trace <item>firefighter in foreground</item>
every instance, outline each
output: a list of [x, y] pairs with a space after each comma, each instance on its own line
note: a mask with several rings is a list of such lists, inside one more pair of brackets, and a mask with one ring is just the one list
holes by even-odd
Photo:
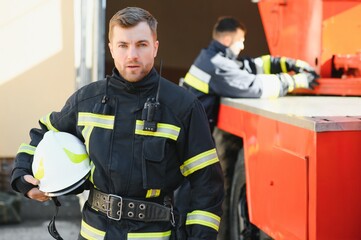
[[191, 208], [184, 219], [185, 231], [178, 235], [178, 239], [216, 239], [222, 211], [221, 207], [223, 198], [223, 183], [222, 172], [207, 122], [207, 117], [201, 104], [197, 99], [186, 91], [163, 78], [153, 67], [159, 44], [156, 31], [157, 21], [150, 13], [140, 8], [130, 7], [121, 10], [112, 17], [109, 24], [109, 46], [115, 65], [112, 75], [103, 80], [92, 83], [75, 92], [68, 100], [60, 112], [53, 112], [39, 120], [41, 128], [30, 130], [31, 142], [20, 146], [12, 175], [12, 187], [32, 199], [43, 201], [49, 200], [49, 196], [37, 188], [39, 181], [33, 177], [31, 167], [34, 151], [46, 132], [50, 131], [70, 133], [84, 142], [92, 164], [91, 172], [88, 183], [90, 190], [90, 196], [83, 209], [81, 228], [79, 239], [142, 239], [152, 237], [152, 239], [171, 239], [175, 228], [182, 224], [173, 222], [174, 213], [172, 206], [173, 191], [187, 178], [191, 184], [192, 193]]
[[[202, 50], [193, 63], [181, 84], [191, 92], [195, 94], [202, 103], [206, 111], [210, 128], [215, 138], [218, 152], [224, 174], [225, 184], [225, 199], [223, 208], [224, 212], [220, 230], [220, 238], [228, 240], [228, 211], [230, 191], [234, 167], [237, 157], [238, 152], [242, 146], [242, 139], [236, 137], [221, 131], [218, 129], [214, 130], [217, 123], [218, 111], [221, 97], [240, 98], [275, 98], [283, 96], [298, 88], [312, 88], [318, 84], [317, 81], [318, 76], [313, 68], [307, 63], [303, 61], [284, 57], [279, 57], [267, 55], [256, 58], [244, 57], [238, 55], [244, 48], [246, 29], [244, 25], [236, 19], [232, 17], [220, 17], [213, 28], [213, 39], [207, 48]], [[183, 203], [183, 195], [187, 195], [187, 183], [180, 188], [180, 196], [179, 205], [183, 208], [187, 209], [188, 203]]]

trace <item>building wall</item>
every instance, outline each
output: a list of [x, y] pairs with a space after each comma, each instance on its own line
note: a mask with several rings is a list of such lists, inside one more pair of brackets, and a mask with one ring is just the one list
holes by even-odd
[[60, 110], [67, 98], [75, 90], [73, 11], [73, 1], [50, 0], [46, 1], [38, 0], [22, 0], [18, 1], [2, 1], [0, 11], [0, 69], [0, 147], [0, 158], [14, 157], [20, 144], [24, 142], [28, 143], [30, 139], [28, 133], [31, 127], [38, 127], [38, 118], [54, 110]]

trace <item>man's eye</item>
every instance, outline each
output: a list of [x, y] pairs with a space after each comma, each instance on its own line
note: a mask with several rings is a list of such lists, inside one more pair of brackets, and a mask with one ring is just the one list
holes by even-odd
[[128, 46], [124, 44], [120, 44], [122, 45], [118, 45], [118, 48], [126, 48]]
[[140, 43], [139, 46], [142, 47], [146, 47], [148, 45], [144, 43]]

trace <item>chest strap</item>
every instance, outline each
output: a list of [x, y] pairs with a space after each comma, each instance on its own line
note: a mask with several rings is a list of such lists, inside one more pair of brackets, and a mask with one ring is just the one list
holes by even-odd
[[111, 194], [107, 194], [95, 189], [91, 189], [89, 195], [88, 202], [92, 208], [101, 212], [105, 214], [109, 218], [118, 221], [122, 219], [127, 219], [146, 222], [169, 221], [173, 222], [173, 213], [172, 208], [167, 207], [156, 203], [125, 198], [115, 195]]

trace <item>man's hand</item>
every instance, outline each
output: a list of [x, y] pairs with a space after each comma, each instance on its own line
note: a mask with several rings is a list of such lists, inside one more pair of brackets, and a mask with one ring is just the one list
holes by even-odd
[[305, 72], [310, 73], [316, 76], [318, 76], [314, 68], [306, 62], [301, 60], [297, 60], [289, 58], [287, 58], [286, 61], [287, 71], [293, 71], [297, 74], [298, 73], [303, 73]]
[[294, 87], [295, 89], [299, 88], [303, 88], [314, 89], [315, 87], [316, 86], [320, 84], [317, 82], [318, 76], [317, 74], [313, 74], [308, 72], [302, 72], [304, 73], [299, 73], [292, 76], [294, 81]]
[[[45, 193], [41, 191], [37, 188], [32, 188], [32, 189], [28, 191], [26, 195], [30, 198], [41, 202], [44, 202], [50, 199], [50, 197], [45, 195]], [[29, 175], [25, 175], [24, 178], [25, 181], [31, 184], [36, 186], [39, 184], [39, 180], [35, 179], [33, 176]]]

